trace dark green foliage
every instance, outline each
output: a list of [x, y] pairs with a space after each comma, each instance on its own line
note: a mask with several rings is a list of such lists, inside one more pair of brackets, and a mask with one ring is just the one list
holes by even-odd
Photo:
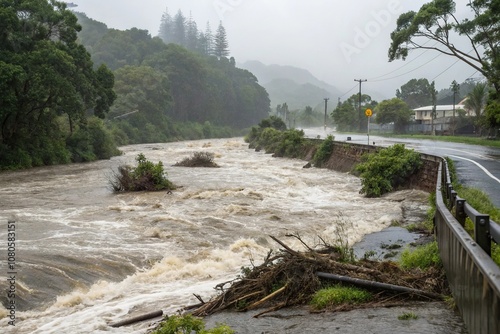
[[[77, 32], [81, 29], [74, 14], [66, 8], [66, 3], [49, 0], [31, 1], [25, 0], [19, 1], [5, 0], [0, 7], [0, 23], [2, 27], [0, 37], [0, 169], [13, 168], [26, 168], [34, 166], [57, 164], [70, 162], [70, 149], [66, 144], [77, 129], [86, 125], [88, 115], [92, 113], [102, 119], [106, 114], [115, 97], [113, 90], [113, 74], [103, 65], [95, 71], [90, 56], [82, 45], [77, 44]], [[91, 158], [104, 152], [93, 152], [84, 145], [75, 145], [79, 150], [90, 154], [81, 154]], [[77, 143], [83, 139], [94, 140], [79, 133]]]
[[362, 94], [361, 99], [361, 108], [359, 108], [359, 94], [354, 94], [345, 101], [338, 104], [336, 108], [332, 111], [331, 116], [339, 131], [356, 131], [366, 129], [368, 122], [364, 112], [367, 108], [374, 109], [378, 103], [371, 99], [370, 95]]
[[175, 164], [173, 165], [175, 166], [192, 167], [219, 167], [214, 161], [214, 154], [210, 152], [195, 152], [192, 157], [186, 158], [182, 160], [182, 161]]
[[175, 189], [175, 187], [167, 178], [163, 167], [163, 163], [160, 161], [156, 164], [147, 160], [145, 156], [141, 153], [136, 157], [137, 165], [136, 169], [128, 166], [119, 166], [118, 173], [114, 175], [114, 179], [110, 180], [110, 184], [115, 192], [122, 191], [147, 191], [170, 190]]
[[[256, 148], [260, 149], [259, 140], [264, 130], [268, 129], [268, 128], [280, 131], [286, 130], [286, 125], [281, 118], [275, 116], [271, 116], [268, 118], [264, 119], [259, 123], [257, 127], [252, 127], [249, 134], [245, 137], [245, 141], [249, 143], [249, 148]], [[267, 137], [271, 134], [266, 134]]]
[[322, 142], [315, 154], [312, 160], [312, 162], [316, 167], [321, 168], [324, 163], [327, 162], [331, 155], [333, 150], [334, 144], [334, 138], [332, 135], [328, 135], [326, 139]]
[[422, 163], [419, 153], [411, 149], [406, 149], [404, 144], [396, 144], [390, 147], [382, 149], [378, 152], [367, 154], [363, 156], [363, 162], [356, 166], [356, 171], [360, 173], [362, 185], [361, 193], [369, 197], [378, 197], [397, 188], [405, 183], [405, 181], [421, 167]]
[[394, 133], [404, 133], [413, 113], [412, 111], [404, 101], [398, 98], [394, 98], [392, 99], [383, 101], [378, 104], [375, 109], [376, 116], [375, 119], [377, 123], [382, 124], [394, 123]]

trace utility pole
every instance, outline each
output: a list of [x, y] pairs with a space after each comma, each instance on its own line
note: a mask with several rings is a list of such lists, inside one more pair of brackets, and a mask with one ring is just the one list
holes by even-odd
[[325, 107], [324, 122], [324, 129], [326, 132], [327, 122], [327, 105], [329, 98], [324, 98], [325, 103]]
[[435, 88], [435, 84], [434, 80], [431, 84], [431, 92], [433, 107], [431, 117], [431, 135], [434, 136], [435, 136], [435, 130], [434, 121], [436, 113], [437, 92]]
[[454, 79], [451, 85], [451, 88], [453, 92], [453, 112], [452, 131], [452, 135], [455, 135], [455, 129], [456, 125], [455, 118], [455, 112], [456, 96], [459, 92], [460, 90], [460, 86]]
[[368, 80], [366, 79], [354, 79], [354, 81], [359, 82], [359, 91], [358, 104], [359, 122], [359, 129], [360, 133], [362, 131], [361, 126], [362, 121], [361, 104], [361, 88], [362, 82], [366, 82]]

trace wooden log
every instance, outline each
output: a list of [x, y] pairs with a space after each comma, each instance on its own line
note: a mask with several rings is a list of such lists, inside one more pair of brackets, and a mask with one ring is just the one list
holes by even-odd
[[151, 312], [146, 314], [144, 314], [126, 319], [113, 323], [110, 324], [111, 327], [115, 327], [115, 328], [124, 326], [151, 319], [154, 318], [159, 317], [163, 315], [163, 311], [162, 310], [158, 310], [158, 311]]
[[270, 294], [262, 299], [250, 305], [245, 309], [248, 310], [254, 309], [260, 306], [260, 305], [273, 298], [277, 295], [284, 291], [287, 287], [288, 283], [286, 285]]
[[418, 295], [424, 296], [431, 299], [439, 300], [443, 300], [444, 298], [442, 295], [417, 289], [409, 288], [391, 284], [383, 283], [344, 276], [326, 273], [320, 272], [316, 272], [316, 275], [321, 278], [331, 279], [332, 280], [349, 283], [360, 286], [364, 287], [375, 288], [393, 291]]

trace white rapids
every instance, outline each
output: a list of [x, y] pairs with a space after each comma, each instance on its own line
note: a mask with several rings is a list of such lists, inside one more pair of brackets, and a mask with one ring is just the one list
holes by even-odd
[[[280, 158], [251, 150], [241, 138], [233, 138], [157, 144], [147, 144], [122, 147], [123, 155], [110, 160], [91, 163], [37, 168], [32, 170], [0, 173], [0, 240], [5, 244], [8, 220], [16, 221], [17, 252], [16, 256], [18, 309], [16, 313], [16, 327], [8, 326], [7, 310], [0, 305], [0, 328], [6, 333], [146, 333], [149, 322], [113, 329], [107, 325], [126, 317], [162, 309], [167, 314], [172, 314], [184, 306], [196, 303], [195, 293], [207, 300], [215, 294], [214, 285], [236, 278], [242, 267], [259, 263], [270, 249], [279, 248], [268, 236], [276, 236], [296, 248], [302, 247], [298, 241], [284, 235], [298, 233], [309, 245], [317, 245], [320, 237], [333, 243], [340, 235], [352, 244], [360, 240], [364, 235], [381, 230], [393, 222], [403, 220], [402, 201], [389, 198], [368, 199], [359, 194], [361, 180], [349, 174], [316, 168], [304, 169], [305, 161]], [[134, 165], [134, 159], [140, 152], [153, 162], [162, 161], [171, 181], [180, 187], [171, 194], [164, 192], [112, 193], [107, 182], [120, 164]], [[198, 151], [212, 152], [220, 168], [188, 168], [171, 166]], [[6, 264], [2, 253], [0, 290], [6, 289]]]

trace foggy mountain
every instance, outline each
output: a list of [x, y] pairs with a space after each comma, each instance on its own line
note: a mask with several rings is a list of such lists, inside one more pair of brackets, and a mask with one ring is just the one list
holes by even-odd
[[237, 66], [241, 68], [246, 69], [255, 75], [259, 81], [259, 84], [267, 90], [271, 101], [271, 108], [275, 108], [277, 104], [282, 104], [286, 102], [291, 110], [298, 109], [302, 109], [308, 106], [315, 107], [324, 103], [324, 98], [329, 98], [335, 101], [342, 93], [335, 87], [314, 77], [309, 71], [299, 68], [291, 66], [273, 65], [266, 65], [258, 61], [248, 61]]

